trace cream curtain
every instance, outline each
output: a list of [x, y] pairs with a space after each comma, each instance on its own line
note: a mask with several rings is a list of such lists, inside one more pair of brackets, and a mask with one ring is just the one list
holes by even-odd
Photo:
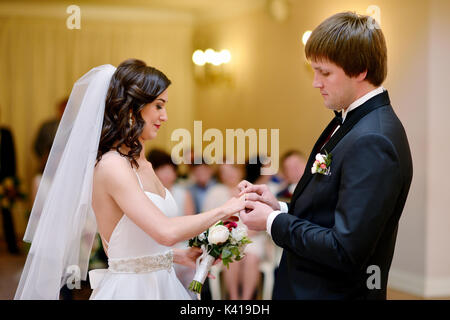
[[[109, 63], [117, 66], [121, 61], [132, 57], [141, 59], [165, 72], [173, 83], [169, 92], [168, 114], [170, 119], [161, 130], [157, 139], [149, 143], [148, 147], [157, 146], [170, 150], [170, 133], [177, 128], [191, 128], [193, 119], [193, 96], [194, 84], [192, 74], [192, 24], [185, 21], [146, 21], [142, 19], [127, 21], [120, 20], [108, 21], [108, 18], [82, 20], [81, 30], [71, 30], [66, 27], [66, 14], [60, 18], [52, 17], [38, 17], [0, 16], [0, 123], [7, 126], [12, 130], [15, 141], [18, 175], [24, 183], [25, 191], [29, 192], [29, 187], [37, 168], [37, 161], [33, 152], [32, 144], [38, 129], [43, 121], [56, 116], [56, 104], [64, 97], [70, 94], [73, 83], [86, 72], [95, 66]], [[26, 226], [24, 214], [15, 212], [16, 232], [21, 236]]]

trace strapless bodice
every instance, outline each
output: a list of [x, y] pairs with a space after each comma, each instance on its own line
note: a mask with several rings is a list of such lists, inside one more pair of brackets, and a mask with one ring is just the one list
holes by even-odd
[[[124, 214], [115, 227], [111, 235], [108, 246], [108, 259], [120, 259], [134, 257], [139, 257], [164, 253], [172, 248], [160, 244], [146, 233]], [[163, 213], [169, 217], [176, 216], [178, 209], [175, 200], [170, 192], [166, 187], [165, 192], [165, 198], [164, 198], [157, 194], [146, 191], [144, 191], [147, 196]]]

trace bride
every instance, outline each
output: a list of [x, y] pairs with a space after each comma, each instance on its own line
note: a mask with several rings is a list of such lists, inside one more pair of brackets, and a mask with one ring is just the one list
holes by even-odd
[[107, 65], [94, 68], [76, 82], [56, 135], [31, 214], [24, 240], [32, 242], [16, 294], [14, 299], [58, 299], [60, 289], [63, 285], [86, 279], [89, 255], [96, 232], [100, 233], [108, 259], [108, 269], [89, 271], [89, 277], [93, 291], [90, 299], [190, 299], [189, 295], [175, 275], [172, 263], [194, 266], [197, 258], [202, 252], [198, 249], [171, 249], [172, 245], [198, 235], [219, 220], [224, 220], [245, 208], [244, 198], [233, 198], [220, 207], [198, 215], [169, 218], [172, 212], [178, 210], [170, 191], [163, 187], [145, 156], [144, 142], [155, 138], [160, 127], [167, 119], [168, 88], [171, 83], [163, 73], [139, 60], [130, 59], [121, 63], [117, 68]]

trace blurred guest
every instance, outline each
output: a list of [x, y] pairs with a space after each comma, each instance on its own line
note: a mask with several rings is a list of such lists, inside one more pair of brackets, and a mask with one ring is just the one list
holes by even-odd
[[282, 200], [291, 198], [296, 186], [303, 174], [306, 166], [306, 161], [303, 155], [300, 151], [294, 150], [290, 150], [285, 153], [281, 158], [281, 169], [284, 179], [284, 185], [280, 191], [276, 193], [276, 197]]
[[188, 147], [184, 148], [182, 157], [180, 158], [181, 162], [177, 167], [177, 175], [180, 180], [180, 182], [184, 182], [189, 180], [190, 176], [191, 166], [190, 164], [193, 163], [193, 155], [194, 153], [193, 148], [186, 148]]
[[179, 210], [179, 215], [190, 215], [195, 213], [195, 205], [192, 196], [185, 187], [177, 183], [176, 184], [177, 176], [177, 166], [173, 163], [170, 155], [163, 150], [153, 149], [147, 155], [148, 162], [150, 161], [155, 172], [162, 184], [170, 191], [178, 206]]
[[[5, 128], [0, 128], [0, 183], [4, 184], [3, 183], [5, 178], [10, 177], [16, 177], [16, 163], [14, 142], [12, 134], [9, 129]], [[12, 215], [10, 209], [5, 206], [1, 205], [1, 212], [3, 220], [3, 227], [5, 239], [7, 243], [7, 247], [9, 252], [15, 254], [19, 253], [19, 251], [16, 240]]]
[[[228, 294], [230, 300], [249, 300], [255, 297], [255, 292], [260, 279], [259, 265], [260, 261], [264, 255], [266, 237], [264, 233], [251, 231], [247, 232], [252, 242], [245, 248], [245, 258], [239, 261], [236, 261], [230, 264], [228, 269], [223, 269], [223, 274]], [[239, 196], [239, 191], [236, 185], [244, 178], [246, 174], [244, 165], [232, 164], [223, 164], [219, 166], [218, 174], [220, 182], [212, 187], [206, 194], [204, 206], [204, 210], [208, 210], [224, 203], [233, 196]]]
[[33, 204], [41, 179], [44, 170], [58, 127], [68, 101], [67, 96], [57, 104], [57, 117], [46, 121], [41, 125], [39, 129], [33, 144], [34, 151], [39, 161], [39, 165], [38, 172], [33, 179], [32, 188], [31, 192], [32, 196], [31, 200]]
[[195, 213], [204, 212], [205, 210], [203, 206], [206, 194], [210, 188], [216, 184], [216, 181], [214, 177], [214, 167], [203, 162], [200, 164], [196, 164], [192, 162], [190, 176], [191, 184], [189, 188], [194, 200], [195, 208]]
[[266, 184], [271, 192], [275, 195], [279, 190], [281, 186], [282, 179], [276, 175], [262, 175], [262, 169], [270, 167], [270, 163], [263, 163], [267, 160], [260, 157], [254, 157], [256, 158], [251, 158], [247, 161], [246, 166], [246, 176], [245, 180], [246, 180], [253, 184]]
[[[195, 206], [191, 194], [183, 184], [176, 183], [177, 177], [177, 166], [173, 163], [170, 155], [163, 150], [153, 149], [147, 155], [147, 160], [151, 163], [156, 175], [164, 186], [169, 190], [178, 206], [178, 216], [185, 215], [191, 215], [195, 213]], [[178, 278], [183, 285], [188, 291], [192, 298], [197, 299], [196, 294], [188, 290], [190, 282], [192, 281], [195, 274], [195, 269], [185, 266], [177, 264], [174, 264], [174, 268]], [[175, 247], [182, 248], [188, 248], [188, 243], [186, 240], [185, 242], [181, 242], [175, 245]]]
[[41, 172], [42, 172], [48, 157], [58, 127], [68, 101], [68, 98], [66, 97], [59, 102], [57, 106], [57, 117], [46, 121], [40, 126], [39, 130], [34, 142], [34, 149], [35, 153], [40, 160], [41, 168]]

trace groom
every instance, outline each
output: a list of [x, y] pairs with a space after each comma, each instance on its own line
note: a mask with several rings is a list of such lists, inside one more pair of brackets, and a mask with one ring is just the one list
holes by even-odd
[[[412, 179], [412, 162], [406, 134], [390, 103], [388, 92], [382, 87], [387, 71], [387, 55], [384, 37], [380, 29], [375, 27], [370, 17], [345, 12], [333, 15], [321, 23], [312, 33], [306, 45], [305, 51], [314, 71], [313, 87], [319, 89], [326, 107], [334, 111], [336, 115], [317, 140], [309, 157], [305, 171], [294, 192], [289, 205], [279, 203], [264, 185], [253, 185], [244, 180], [240, 185], [241, 193], [246, 193], [247, 213], [241, 213], [241, 219], [250, 229], [267, 230], [276, 244], [284, 249], [275, 283], [273, 299], [386, 299], [386, 289], [389, 271], [394, 251], [399, 219], [403, 210]], [[320, 166], [325, 155], [330, 154], [329, 162]]]

